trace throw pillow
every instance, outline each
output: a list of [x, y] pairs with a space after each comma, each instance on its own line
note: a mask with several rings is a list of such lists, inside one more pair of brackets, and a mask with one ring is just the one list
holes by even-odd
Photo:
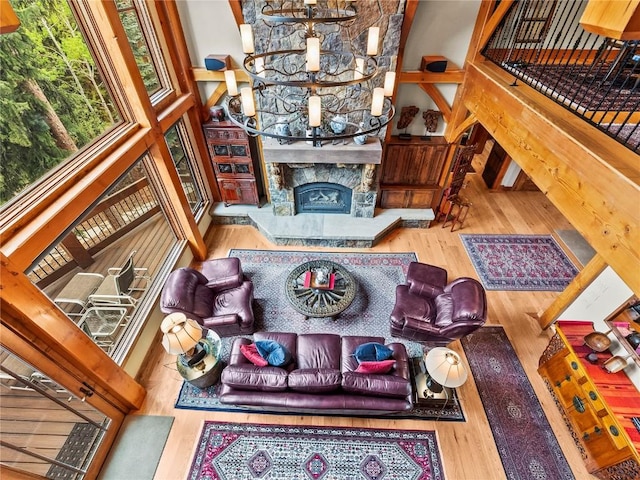
[[392, 357], [393, 351], [385, 345], [375, 342], [370, 342], [359, 345], [355, 350], [354, 355], [359, 364], [365, 361], [379, 361], [386, 360]]
[[263, 358], [258, 351], [255, 344], [250, 344], [248, 345], [241, 345], [240, 350], [244, 357], [248, 360], [253, 364], [257, 366], [263, 367], [268, 365], [268, 361]]
[[359, 373], [376, 374], [385, 374], [391, 371], [395, 363], [396, 360], [390, 359], [377, 362], [373, 361], [364, 361], [360, 363], [355, 372]]
[[284, 346], [272, 340], [261, 340], [254, 343], [259, 353], [268, 363], [270, 365], [278, 367], [282, 367], [288, 364], [291, 359], [291, 354]]

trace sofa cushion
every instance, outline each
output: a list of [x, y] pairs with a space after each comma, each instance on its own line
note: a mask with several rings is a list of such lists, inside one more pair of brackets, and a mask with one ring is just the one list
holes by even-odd
[[321, 369], [340, 369], [341, 339], [339, 335], [331, 334], [302, 334], [298, 336], [297, 347], [297, 364], [299, 369], [310, 369], [314, 368]]
[[253, 364], [260, 367], [268, 366], [268, 362], [259, 353], [255, 344], [250, 344], [248, 345], [241, 345], [240, 350], [244, 357], [248, 360]]
[[389, 359], [393, 353], [391, 349], [380, 343], [374, 342], [370, 342], [359, 345], [354, 351], [354, 355], [359, 364], [365, 361], [380, 361]]
[[355, 372], [362, 373], [381, 374], [385, 374], [391, 371], [395, 363], [395, 360], [391, 359], [390, 360], [376, 361], [367, 361], [361, 362]]
[[342, 387], [345, 391], [364, 395], [403, 398], [411, 394], [411, 386], [409, 381], [404, 378], [391, 375], [367, 374], [352, 372], [344, 372], [342, 378]]
[[342, 378], [339, 369], [321, 368], [308, 368], [295, 370], [289, 373], [288, 380], [288, 385], [290, 389], [301, 392], [308, 393], [318, 393], [334, 391], [340, 387]]
[[283, 391], [287, 389], [287, 379], [288, 373], [284, 370], [278, 367], [267, 366], [263, 367], [259, 367], [252, 364], [240, 364], [236, 365], [229, 365], [222, 371], [221, 382], [230, 387], [242, 390], [249, 390], [269, 392], [278, 391]]
[[282, 367], [288, 364], [291, 360], [291, 353], [281, 344], [272, 340], [262, 340], [254, 342], [259, 353], [271, 366]]

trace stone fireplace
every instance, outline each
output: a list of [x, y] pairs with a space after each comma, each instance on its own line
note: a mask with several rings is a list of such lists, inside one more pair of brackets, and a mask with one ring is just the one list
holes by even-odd
[[376, 166], [380, 164], [382, 151], [378, 138], [370, 138], [365, 145], [357, 145], [352, 142], [314, 147], [302, 142], [281, 145], [269, 138], [263, 141], [263, 153], [267, 168], [271, 202], [275, 216], [291, 216], [300, 213], [342, 213], [356, 217], [373, 218], [377, 199]]

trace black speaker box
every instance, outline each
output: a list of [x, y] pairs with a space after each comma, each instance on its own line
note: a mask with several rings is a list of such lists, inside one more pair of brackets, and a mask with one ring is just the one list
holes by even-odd
[[445, 71], [447, 66], [447, 62], [446, 60], [443, 60], [439, 61], [434, 61], [426, 64], [425, 66], [425, 70], [430, 72], [434, 72], [441, 73]]
[[437, 56], [423, 56], [421, 62], [421, 70], [430, 72], [439, 73], [445, 72], [448, 64], [448, 60], [442, 56]]

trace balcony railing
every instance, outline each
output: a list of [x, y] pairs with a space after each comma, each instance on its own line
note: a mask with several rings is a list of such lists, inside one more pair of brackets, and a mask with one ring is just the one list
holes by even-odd
[[130, 184], [102, 201], [74, 228], [73, 232], [66, 237], [43, 257], [29, 274], [32, 281], [42, 288], [50, 284], [81, 264], [76, 257], [92, 256], [149, 219], [161, 210], [150, 189], [148, 179], [144, 177]]
[[572, 0], [559, 1], [543, 0], [521, 0], [515, 2], [484, 48], [483, 55], [494, 63], [514, 76], [514, 86], [520, 80], [574, 113], [638, 154], [640, 147], [640, 44], [638, 40], [622, 41], [597, 35], [584, 30], [579, 22], [586, 5], [586, 1]]

